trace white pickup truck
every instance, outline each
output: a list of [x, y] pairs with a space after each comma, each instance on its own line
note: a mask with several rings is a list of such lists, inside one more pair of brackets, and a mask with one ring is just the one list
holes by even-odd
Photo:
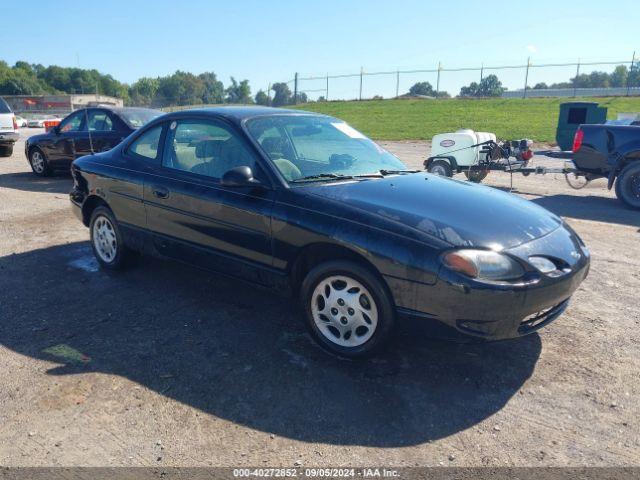
[[0, 97], [0, 157], [8, 157], [12, 155], [14, 145], [19, 136], [17, 130], [18, 128], [15, 116], [7, 103]]

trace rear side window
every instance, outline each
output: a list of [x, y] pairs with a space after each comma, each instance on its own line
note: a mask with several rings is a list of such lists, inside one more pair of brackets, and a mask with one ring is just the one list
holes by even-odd
[[0, 114], [11, 113], [12, 113], [11, 109], [4, 99], [0, 98]]
[[162, 125], [158, 125], [145, 132], [132, 143], [129, 148], [129, 152], [148, 159], [157, 159], [158, 155], [161, 134], [162, 132]]
[[92, 111], [88, 116], [89, 120], [88, 127], [90, 131], [114, 131], [113, 123], [109, 115], [104, 111]]
[[568, 114], [568, 124], [582, 124], [586, 123], [587, 112], [587, 108], [570, 108]]

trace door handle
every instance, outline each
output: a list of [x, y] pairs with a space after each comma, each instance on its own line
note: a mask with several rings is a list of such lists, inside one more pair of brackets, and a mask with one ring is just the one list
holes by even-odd
[[165, 199], [169, 197], [169, 190], [163, 187], [158, 186], [154, 186], [153, 188], [152, 186], [152, 192], [154, 196], [161, 199]]

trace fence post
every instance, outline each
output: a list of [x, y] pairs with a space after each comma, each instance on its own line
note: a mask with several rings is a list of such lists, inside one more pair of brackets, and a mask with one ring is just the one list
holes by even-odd
[[441, 63], [439, 60], [438, 65], [437, 77], [436, 94], [436, 98], [440, 97], [439, 96], [440, 79], [440, 75], [442, 67], [441, 68]]
[[297, 104], [298, 98], [298, 72], [295, 73], [294, 82], [294, 104]]
[[528, 57], [527, 62], [525, 77], [525, 81], [523, 94], [523, 98], [526, 98], [527, 88], [528, 78], [530, 63], [530, 57]]
[[360, 76], [359, 95], [359, 99], [361, 102], [362, 98], [363, 78], [363, 67], [361, 67], [360, 72]]
[[580, 72], [580, 59], [578, 59], [578, 61], [576, 71], [576, 76], [573, 83], [574, 89], [573, 97], [575, 98], [577, 95], [577, 77], [579, 76]]
[[400, 74], [399, 70], [397, 70], [396, 75], [396, 93], [395, 97], [398, 98], [399, 96], [399, 86]]
[[635, 54], [636, 52], [634, 50], [633, 54], [630, 68], [629, 73], [627, 76], [627, 89], [626, 96], [629, 96], [630, 94], [630, 90], [631, 86], [630, 84], [630, 80], [634, 65], [635, 61]]
[[329, 101], [329, 75], [327, 72], [326, 79], [326, 88], [325, 101]]

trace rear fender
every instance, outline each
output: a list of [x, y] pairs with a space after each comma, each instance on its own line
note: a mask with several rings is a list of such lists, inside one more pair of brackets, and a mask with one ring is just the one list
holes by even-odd
[[617, 153], [617, 152], [609, 156], [609, 163], [612, 167], [609, 173], [607, 188], [610, 190], [613, 186], [614, 182], [618, 175], [627, 164], [632, 161], [640, 161], [640, 142], [632, 142], [637, 149], [629, 151], [625, 154]]

